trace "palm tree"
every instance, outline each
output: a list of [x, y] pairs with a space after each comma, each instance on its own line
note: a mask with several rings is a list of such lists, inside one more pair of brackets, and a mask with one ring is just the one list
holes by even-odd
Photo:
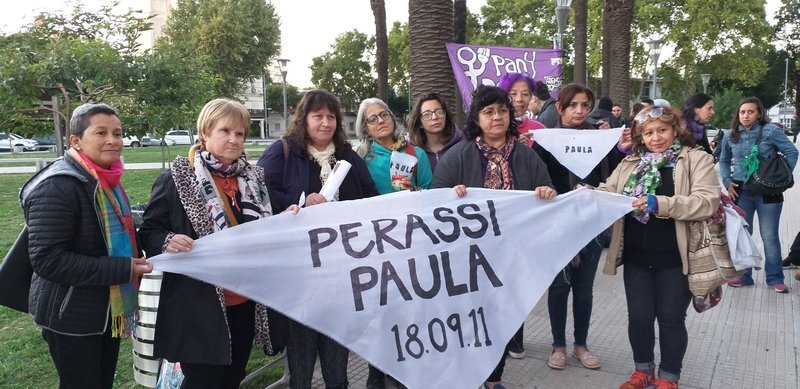
[[588, 7], [588, 0], [574, 0], [572, 3], [575, 19], [574, 42], [574, 71], [573, 82], [580, 84], [587, 85], [586, 73], [587, 65], [587, 29]]
[[605, 54], [603, 68], [609, 67], [610, 86], [608, 95], [615, 102], [619, 103], [623, 109], [623, 116], [628, 115], [630, 96], [630, 67], [631, 33], [630, 25], [633, 18], [634, 6], [634, 0], [606, 0], [604, 12], [608, 13], [610, 29], [603, 31], [603, 39], [610, 42], [610, 54], [607, 64]]
[[[466, 0], [454, 0], [454, 43], [466, 43], [467, 12]], [[462, 108], [463, 102], [460, 93], [455, 93], [456, 105], [450, 108], [456, 110], [455, 118], [456, 122], [459, 127], [463, 127], [466, 119], [465, 113]]]
[[423, 94], [431, 92], [438, 92], [449, 106], [455, 107], [455, 81], [446, 50], [445, 43], [452, 41], [454, 35], [453, 30], [453, 0], [409, 0], [409, 16], [410, 70], [412, 97], [416, 99]]
[[388, 103], [389, 99], [388, 80], [388, 43], [386, 27], [386, 16], [384, 0], [370, 0], [371, 7], [373, 12], [376, 28], [375, 43], [376, 41], [376, 66], [378, 75], [377, 84], [377, 97]]

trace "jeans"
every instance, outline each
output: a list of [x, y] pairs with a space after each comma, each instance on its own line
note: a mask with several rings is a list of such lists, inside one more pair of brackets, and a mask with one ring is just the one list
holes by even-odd
[[595, 238], [578, 253], [580, 261], [576, 266], [569, 264], [556, 277], [549, 288], [548, 297], [548, 308], [554, 348], [566, 347], [566, 327], [568, 298], [571, 290], [573, 294], [574, 344], [578, 346], [586, 346], [592, 308], [593, 296], [593, 284], [602, 250], [602, 246]]
[[688, 277], [684, 275], [681, 266], [664, 269], [652, 269], [627, 263], [624, 267], [624, 282], [628, 313], [628, 334], [637, 370], [645, 370], [654, 366], [654, 349], [655, 341], [654, 322], [658, 320], [659, 330], [659, 345], [661, 353], [659, 377], [677, 381], [680, 375], [683, 360], [688, 344], [688, 335], [685, 323], [686, 312], [691, 300], [691, 295], [688, 284]]
[[[763, 196], [752, 193], [745, 188], [739, 191], [739, 196], [736, 202], [746, 213], [745, 220], [749, 223], [748, 230], [752, 235], [752, 227], [754, 219], [754, 214], [758, 215], [760, 235], [763, 242], [765, 258], [764, 267], [767, 285], [772, 285], [779, 284], [784, 282], [784, 275], [782, 269], [782, 263], [781, 246], [779, 238], [779, 225], [783, 202], [769, 203], [764, 203]], [[754, 282], [752, 276], [752, 269], [747, 269], [744, 275], [740, 277], [743, 282], [752, 284]]]

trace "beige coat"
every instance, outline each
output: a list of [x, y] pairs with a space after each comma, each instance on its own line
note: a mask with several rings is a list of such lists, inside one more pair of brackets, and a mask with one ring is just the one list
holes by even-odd
[[[721, 188], [714, 167], [713, 157], [701, 149], [694, 149], [683, 146], [678, 156], [673, 172], [675, 196], [657, 196], [658, 212], [655, 216], [662, 218], [671, 218], [675, 220], [677, 242], [683, 265], [683, 273], [688, 274], [688, 254], [689, 232], [688, 221], [705, 220], [711, 217], [718, 208], [720, 203]], [[603, 272], [612, 275], [616, 274], [616, 268], [622, 264], [624, 224], [625, 219], [621, 218], [613, 225], [612, 236]], [[608, 178], [596, 189], [610, 192], [621, 193], [626, 182], [632, 171], [641, 158], [632, 155], [625, 158]]]

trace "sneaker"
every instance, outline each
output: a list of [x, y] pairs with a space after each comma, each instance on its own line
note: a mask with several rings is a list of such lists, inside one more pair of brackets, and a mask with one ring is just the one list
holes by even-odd
[[800, 270], [797, 270], [795, 274], [795, 279], [799, 281], [800, 281]]
[[650, 388], [653, 383], [654, 379], [654, 368], [646, 371], [637, 370], [630, 376], [629, 380], [622, 384], [618, 389], [645, 389]]
[[738, 287], [746, 286], [750, 286], [754, 284], [752, 281], [748, 282], [744, 281], [741, 277], [737, 277], [727, 283], [728, 285], [729, 286], [737, 288]]
[[678, 389], [678, 384], [676, 381], [672, 381], [660, 378], [653, 380], [654, 389]]
[[509, 346], [508, 353], [511, 358], [517, 359], [521, 359], [525, 358], [525, 351], [522, 345], [512, 340]]
[[789, 292], [789, 288], [783, 283], [779, 283], [772, 285], [772, 286], [777, 293], [787, 293]]

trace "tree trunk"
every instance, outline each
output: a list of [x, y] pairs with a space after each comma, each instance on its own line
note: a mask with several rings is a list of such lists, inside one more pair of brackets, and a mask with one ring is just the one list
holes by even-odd
[[574, 40], [574, 71], [573, 82], [587, 86], [586, 74], [587, 64], [587, 29], [588, 7], [588, 0], [574, 0], [572, 3], [575, 19]]
[[[454, 43], [466, 43], [467, 8], [466, 4], [466, 0], [454, 0]], [[456, 89], [455, 98], [455, 105], [449, 108], [455, 111], [455, 120], [457, 125], [462, 129], [466, 120], [466, 116], [463, 107], [463, 102], [460, 94]]]
[[[438, 92], [450, 107], [455, 107], [455, 81], [446, 50], [445, 44], [453, 39], [453, 0], [409, 0], [409, 16], [410, 70], [412, 97], [415, 100], [425, 93]], [[435, 20], [423, 16], [435, 15]]]
[[610, 55], [611, 61], [609, 65], [610, 82], [609, 97], [615, 102], [622, 106], [624, 118], [629, 115], [630, 103], [630, 66], [631, 34], [630, 25], [633, 19], [634, 5], [634, 0], [606, 0], [606, 10], [609, 14], [610, 32]]
[[377, 82], [377, 97], [388, 104], [389, 99], [388, 78], [388, 43], [386, 27], [386, 16], [384, 0], [370, 0], [371, 5], [373, 12], [376, 28], [376, 33], [375, 37], [376, 43], [376, 65], [378, 77]]
[[601, 94], [608, 96], [610, 92], [610, 71], [613, 59], [611, 55], [611, 41], [613, 38], [611, 35], [612, 28], [609, 8], [611, 4], [609, 0], [605, 0], [602, 16], [603, 27], [602, 34], [602, 69]]

